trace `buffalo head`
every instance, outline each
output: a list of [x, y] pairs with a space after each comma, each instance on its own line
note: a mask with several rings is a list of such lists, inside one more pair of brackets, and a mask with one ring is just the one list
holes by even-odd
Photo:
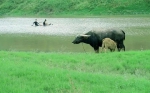
[[78, 35], [72, 43], [77, 44], [78, 44], [85, 41], [89, 36], [90, 38], [90, 35]]

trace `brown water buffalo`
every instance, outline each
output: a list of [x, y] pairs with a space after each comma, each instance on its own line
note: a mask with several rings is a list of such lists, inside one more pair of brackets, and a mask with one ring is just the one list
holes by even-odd
[[92, 30], [82, 35], [78, 35], [72, 43], [77, 44], [81, 43], [82, 42], [88, 44], [90, 44], [94, 49], [96, 53], [99, 53], [99, 47], [103, 46], [102, 45], [102, 40], [105, 38], [109, 38], [116, 42], [117, 44], [118, 51], [120, 51], [122, 48], [125, 52], [125, 47], [123, 42], [125, 39], [125, 32], [123, 30], [117, 29], [106, 29], [104, 30]]
[[102, 44], [102, 51], [104, 51], [105, 49], [105, 53], [107, 48], [108, 49], [112, 52], [114, 52], [117, 47], [117, 46], [116, 42], [115, 42], [109, 38], [104, 38]]

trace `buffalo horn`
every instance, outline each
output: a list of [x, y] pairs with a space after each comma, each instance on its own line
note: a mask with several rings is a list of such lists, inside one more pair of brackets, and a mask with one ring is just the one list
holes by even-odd
[[85, 37], [90, 37], [90, 35], [79, 35]]

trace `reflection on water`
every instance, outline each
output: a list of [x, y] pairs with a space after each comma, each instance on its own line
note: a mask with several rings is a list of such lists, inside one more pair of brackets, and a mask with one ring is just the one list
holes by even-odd
[[[77, 34], [81, 34], [91, 30], [93, 29], [106, 28], [118, 28], [123, 29], [126, 33], [126, 37], [125, 42], [126, 50], [145, 50], [150, 49], [150, 43], [148, 43], [148, 40], [150, 40], [150, 18], [47, 18], [47, 22], [54, 24], [49, 26], [43, 27], [45, 26], [39, 26], [37, 27], [31, 26], [33, 23], [35, 19], [33, 18], [0, 18], [0, 41], [1, 45], [0, 46], [0, 50], [7, 50], [28, 51], [34, 51], [55, 52], [94, 52], [93, 48], [89, 45], [85, 44], [79, 44], [75, 45], [71, 43]], [[38, 22], [42, 23], [45, 19], [46, 18], [37, 18]]]
[[[150, 18], [47, 18], [47, 22], [50, 23], [54, 24], [46, 27], [40, 26], [37, 27], [31, 26], [33, 23], [35, 19], [36, 18], [0, 18], [0, 33], [23, 33], [36, 34], [40, 34], [57, 35], [74, 35], [81, 34], [93, 29], [106, 28], [118, 28], [125, 29], [127, 33], [128, 34], [132, 34], [133, 31], [129, 28], [140, 27], [150, 27]], [[45, 19], [46, 18], [37, 18], [37, 21], [40, 22], [41, 25]], [[149, 34], [149, 31], [148, 32]]]

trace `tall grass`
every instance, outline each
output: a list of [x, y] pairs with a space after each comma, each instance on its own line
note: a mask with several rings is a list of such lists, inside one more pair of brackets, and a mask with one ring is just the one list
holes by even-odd
[[49, 17], [54, 16], [90, 16], [109, 15], [126, 15], [135, 14], [133, 15], [140, 14], [149, 14], [150, 12], [150, 1], [148, 0], [37, 0], [1, 0], [0, 3], [0, 15], [3, 16], [45, 16]]
[[150, 76], [150, 71], [149, 73], [150, 65], [150, 61], [149, 54], [150, 56], [150, 51], [133, 51], [123, 52], [105, 53], [101, 54], [89, 53], [64, 53], [56, 52], [46, 53], [42, 52], [38, 53], [32, 52], [26, 52], [4, 51], [0, 51], [0, 92], [5, 93], [149, 93], [150, 81], [149, 82]]

